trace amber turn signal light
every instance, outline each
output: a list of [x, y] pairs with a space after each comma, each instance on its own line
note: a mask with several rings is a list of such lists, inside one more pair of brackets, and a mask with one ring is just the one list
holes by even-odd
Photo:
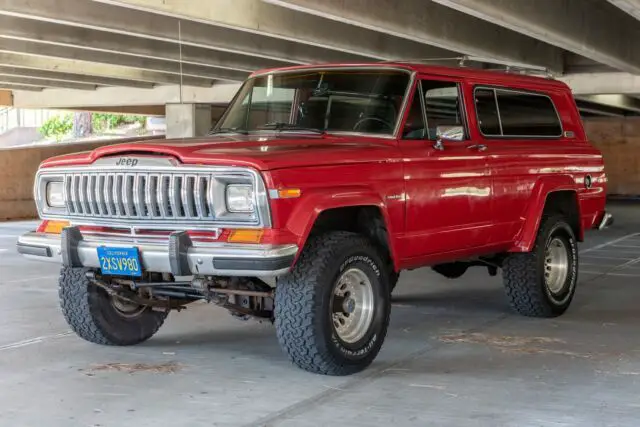
[[233, 230], [229, 235], [227, 241], [231, 243], [260, 243], [261, 240], [264, 233], [263, 229], [239, 229], [237, 230]]
[[42, 233], [61, 234], [62, 230], [71, 224], [67, 221], [62, 221], [44, 220], [40, 225], [37, 230], [37, 232]]
[[278, 190], [278, 194], [279, 198], [297, 198], [301, 196], [301, 190], [297, 188], [290, 188], [288, 189], [282, 189]]

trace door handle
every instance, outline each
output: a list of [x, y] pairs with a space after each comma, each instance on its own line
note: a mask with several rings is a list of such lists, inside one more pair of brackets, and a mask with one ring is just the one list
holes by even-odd
[[476, 144], [466, 147], [469, 149], [476, 149], [479, 151], [483, 151], [487, 150], [488, 147], [484, 144]]

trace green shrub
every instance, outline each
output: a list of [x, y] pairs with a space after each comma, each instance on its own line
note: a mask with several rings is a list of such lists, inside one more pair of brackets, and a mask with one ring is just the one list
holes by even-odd
[[40, 134], [47, 138], [55, 138], [56, 141], [60, 141], [61, 139], [72, 131], [73, 127], [73, 116], [70, 114], [64, 114], [66, 115], [54, 116], [52, 117], [45, 122], [43, 124], [39, 129]]
[[98, 131], [102, 131], [116, 128], [122, 124], [140, 123], [141, 127], [145, 127], [146, 120], [145, 116], [125, 115], [106, 113], [94, 113], [92, 116], [94, 130]]
[[[146, 126], [146, 116], [132, 115], [125, 115], [105, 113], [92, 113], [92, 127], [95, 132], [101, 132], [116, 128], [124, 124], [139, 123], [143, 130]], [[47, 120], [39, 129], [40, 134], [47, 138], [54, 138], [58, 142], [73, 131], [73, 113], [58, 116], [54, 116]]]

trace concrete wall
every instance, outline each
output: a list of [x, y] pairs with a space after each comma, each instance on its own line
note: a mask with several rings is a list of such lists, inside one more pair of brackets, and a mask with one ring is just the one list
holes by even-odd
[[[33, 180], [38, 167], [43, 160], [55, 156], [70, 153], [91, 150], [100, 146], [123, 142], [128, 140], [132, 141], [159, 138], [163, 138], [163, 136], [152, 137], [96, 141], [85, 143], [63, 143], [30, 147], [0, 148], [0, 220], [37, 218], [37, 213], [33, 199]], [[225, 107], [220, 105], [211, 106], [211, 118], [215, 123], [222, 114]], [[2, 91], [0, 91], [0, 104], [2, 101]]]
[[[90, 150], [100, 146], [126, 141], [121, 139], [117, 140], [112, 140], [93, 141], [89, 143], [55, 144], [24, 148], [14, 148], [0, 149], [0, 220], [36, 218], [37, 214], [33, 198], [33, 184], [35, 174], [40, 163], [47, 158], [59, 155]], [[134, 138], [129, 140], [140, 140], [143, 138]]]
[[632, 117], [625, 118], [602, 118], [585, 120], [584, 125], [591, 142], [602, 151], [605, 162], [605, 166], [608, 179], [608, 192], [609, 196], [640, 197], [640, 118]]
[[6, 132], [0, 134], [0, 148], [9, 147], [14, 147], [30, 144], [43, 138], [37, 127], [16, 127]]

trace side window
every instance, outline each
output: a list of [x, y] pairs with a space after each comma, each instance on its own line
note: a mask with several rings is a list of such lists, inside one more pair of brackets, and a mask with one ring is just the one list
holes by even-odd
[[497, 90], [498, 107], [502, 124], [503, 132], [504, 136], [547, 137], [558, 137], [562, 135], [562, 127], [555, 109], [552, 100], [546, 96], [541, 95]]
[[436, 139], [438, 127], [464, 127], [463, 114], [462, 115], [463, 108], [459, 94], [459, 89], [458, 84], [454, 82], [432, 81], [422, 81], [423, 85], [427, 123], [427, 137], [430, 141]]
[[562, 133], [562, 126], [552, 100], [546, 95], [498, 89], [481, 88], [475, 90], [475, 104], [480, 130], [485, 136], [508, 137], [516, 138], [520, 137], [529, 138], [560, 137]]
[[502, 131], [494, 91], [489, 89], [479, 89], [475, 91], [475, 103], [480, 131], [487, 136], [502, 136]]
[[[461, 101], [459, 95], [458, 83], [432, 80], [422, 80], [417, 88], [403, 132], [403, 139], [421, 139], [436, 140], [438, 127], [464, 127]], [[423, 111], [423, 101], [426, 115], [426, 123]]]

